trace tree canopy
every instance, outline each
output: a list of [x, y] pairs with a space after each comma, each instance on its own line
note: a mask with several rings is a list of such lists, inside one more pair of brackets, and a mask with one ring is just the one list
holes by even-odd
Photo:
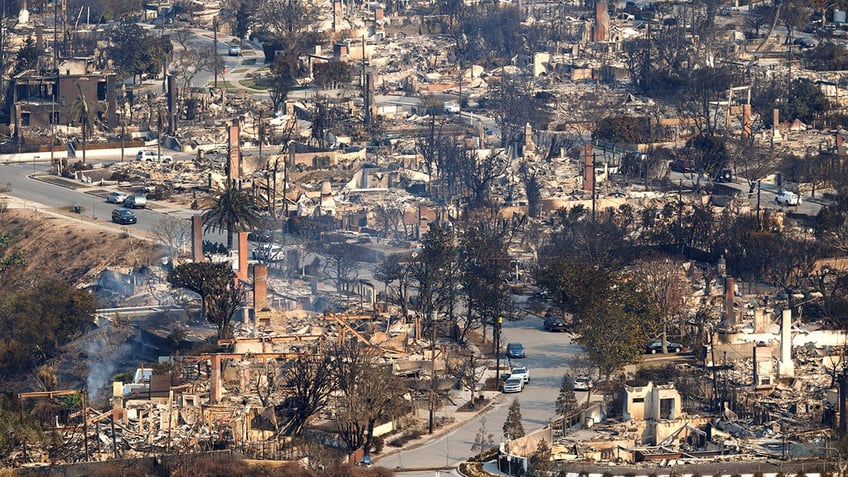
[[187, 289], [201, 296], [201, 307], [206, 319], [217, 327], [219, 339], [228, 338], [231, 333], [230, 325], [235, 312], [246, 303], [245, 287], [241, 282], [237, 282], [236, 277], [229, 262], [220, 263], [204, 262], [192, 262], [179, 265], [170, 271], [168, 277], [168, 282], [175, 286]]

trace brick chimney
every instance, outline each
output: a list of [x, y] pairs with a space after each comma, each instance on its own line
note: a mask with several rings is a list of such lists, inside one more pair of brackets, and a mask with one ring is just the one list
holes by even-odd
[[202, 245], [202, 217], [199, 215], [195, 215], [191, 217], [191, 232], [192, 254], [192, 260], [195, 262], [199, 262], [203, 261], [204, 257]]
[[744, 104], [743, 107], [743, 115], [742, 140], [750, 140], [752, 132], [751, 124], [751, 120], [752, 110], [750, 104]]
[[247, 263], [248, 257], [247, 232], [238, 232], [237, 237], [238, 241], [237, 246], [238, 258], [236, 274], [237, 278], [243, 281], [247, 281], [248, 275], [248, 268]]
[[268, 272], [267, 265], [256, 264], [253, 268], [253, 304], [254, 310], [259, 311], [268, 308], [267, 299], [267, 280]]
[[526, 123], [524, 130], [524, 151], [525, 153], [534, 151], [535, 146], [533, 142], [532, 136], [533, 132], [530, 123]]
[[725, 280], [725, 297], [724, 304], [725, 322], [727, 326], [736, 326], [736, 314], [734, 310], [734, 295], [735, 285], [734, 278], [728, 276]]
[[598, 0], [595, 5], [595, 25], [593, 31], [593, 42], [600, 42], [607, 41], [610, 21], [608, 10], [608, 5], [606, 0]]
[[594, 162], [592, 152], [592, 145], [587, 143], [584, 147], [584, 161], [585, 159], [584, 173], [583, 190], [590, 193], [593, 191], [594, 171]]
[[[239, 140], [240, 132], [239, 120], [234, 118], [232, 126], [228, 127], [229, 164], [229, 168], [228, 179], [233, 180], [240, 179], [242, 176], [240, 156], [240, 144]], [[227, 186], [232, 186], [229, 182]]]

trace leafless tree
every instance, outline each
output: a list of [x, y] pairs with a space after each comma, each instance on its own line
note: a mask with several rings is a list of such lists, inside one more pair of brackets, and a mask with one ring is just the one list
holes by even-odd
[[404, 412], [408, 404], [403, 396], [409, 391], [401, 379], [391, 374], [389, 369], [372, 362], [369, 354], [365, 352], [364, 345], [356, 341], [351, 341], [338, 348], [336, 356], [333, 362], [336, 375], [337, 396], [335, 409], [336, 413], [335, 420], [339, 429], [340, 437], [350, 452], [363, 447], [365, 454], [369, 456], [373, 440], [373, 430], [376, 425], [400, 415]]
[[632, 275], [635, 279], [644, 284], [644, 288], [650, 296], [658, 321], [652, 328], [645, 331], [650, 335], [658, 333], [662, 343], [662, 353], [668, 353], [666, 343], [670, 328], [679, 324], [685, 310], [683, 298], [685, 278], [682, 263], [676, 259], [660, 257], [651, 257], [639, 261], [634, 265]]
[[199, 47], [188, 45], [184, 49], [175, 51], [171, 63], [169, 63], [169, 68], [179, 82], [186, 88], [190, 87], [191, 82], [196, 75], [202, 71], [207, 71], [214, 67], [214, 57], [215, 53], [211, 47]]
[[169, 215], [163, 215], [157, 221], [151, 231], [155, 236], [167, 249], [169, 261], [173, 263], [175, 255], [179, 255], [179, 251], [188, 243], [190, 236], [188, 222], [186, 219]]
[[334, 353], [332, 348], [323, 353], [306, 355], [287, 362], [283, 370], [281, 378], [288, 391], [286, 400], [281, 404], [276, 406], [278, 415], [285, 419], [280, 431], [285, 435], [300, 435], [305, 424], [311, 417], [325, 409], [328, 403], [335, 384], [333, 365]]
[[355, 257], [354, 251], [348, 244], [330, 244], [324, 250], [324, 266], [323, 270], [325, 275], [335, 286], [336, 290], [341, 298], [344, 288], [358, 277], [358, 266]]
[[473, 352], [467, 352], [465, 353], [457, 353], [447, 360], [447, 370], [448, 374], [458, 379], [461, 387], [470, 391], [471, 394], [470, 399], [472, 407], [475, 405], [475, 394], [477, 386], [486, 370], [487, 362], [479, 357], [475, 356]]

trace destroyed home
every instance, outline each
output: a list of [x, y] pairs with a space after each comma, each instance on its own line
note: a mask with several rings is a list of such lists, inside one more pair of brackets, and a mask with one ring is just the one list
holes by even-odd
[[[325, 32], [303, 51], [285, 51], [293, 43], [264, 12], [276, 2], [261, 2], [253, 16], [230, 23], [245, 12], [205, 3], [180, 20], [161, 7], [138, 37], [160, 28], [176, 54], [198, 54], [159, 74], [158, 65], [112, 85], [103, 67], [57, 77], [26, 70], [14, 77], [10, 124], [19, 141], [8, 161], [43, 161], [19, 146], [55, 122], [56, 92], [99, 99], [107, 113], [90, 140], [110, 164], [73, 167], [66, 182], [99, 199], [114, 191], [145, 195], [151, 211], [135, 226], [171, 249], [168, 264], [102, 273], [97, 286], [109, 293], [109, 309], [98, 305], [101, 330], [131, 329], [138, 348], [102, 376], [92, 360], [85, 392], [23, 389], [16, 397], [44, 428], [62, 429], [61, 446], [21, 442], [9, 460], [16, 465], [130, 458], [228, 448], [258, 459], [309, 459], [312, 467], [339, 461], [362, 462], [384, 442], [403, 444], [421, 432], [452, 426], [446, 410], [461, 396], [475, 406], [475, 394], [501, 408], [501, 333], [551, 314], [561, 316], [588, 365], [572, 352], [551, 370], [525, 338], [535, 380], [520, 389], [536, 424], [556, 416], [556, 389], [548, 385], [574, 365], [598, 382], [577, 408], [523, 437], [502, 439], [496, 463], [538, 471], [540, 459], [566, 472], [606, 473], [610, 462], [637, 474], [661, 466], [698, 472], [753, 473], [842, 472], [839, 439], [845, 431], [842, 269], [813, 265], [813, 259], [842, 259], [842, 74], [802, 68], [786, 30], [786, 45], [748, 30], [753, 8], [732, 8], [726, 21], [697, 6], [577, 5], [457, 5], [463, 15], [427, 5], [322, 4], [301, 17], [311, 22], [287, 30]], [[220, 198], [230, 194], [251, 204], [236, 220], [221, 220]], [[57, 136], [73, 146], [58, 156], [72, 165], [78, 156], [73, 117]], [[228, 54], [192, 52], [179, 31]], [[150, 223], [170, 214], [183, 224], [166, 234]], [[18, 22], [57, 25], [48, 11], [39, 16], [21, 15]], [[72, 54], [47, 34], [43, 47], [66, 58]], [[659, 365], [645, 352], [648, 340], [659, 340]], [[364, 396], [387, 404], [364, 409], [356, 404]], [[184, 19], [203, 26], [198, 33], [175, 25]], [[104, 88], [82, 91], [87, 74]], [[190, 264], [199, 267], [178, 280], [173, 272]], [[781, 203], [783, 192], [797, 193], [804, 201]], [[107, 111], [121, 111], [121, 134]], [[667, 37], [680, 39], [669, 60]], [[66, 406], [42, 409], [32, 398]], [[825, 61], [809, 52], [807, 66]]]

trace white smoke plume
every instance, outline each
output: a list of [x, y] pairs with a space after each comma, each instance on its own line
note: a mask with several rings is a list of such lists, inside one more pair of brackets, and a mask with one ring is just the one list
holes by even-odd
[[100, 399], [107, 399], [111, 394], [111, 381], [116, 371], [118, 364], [132, 351], [132, 347], [124, 342], [110, 342], [109, 333], [105, 332], [93, 337], [86, 346], [88, 374], [86, 380], [89, 402], [96, 403]]

